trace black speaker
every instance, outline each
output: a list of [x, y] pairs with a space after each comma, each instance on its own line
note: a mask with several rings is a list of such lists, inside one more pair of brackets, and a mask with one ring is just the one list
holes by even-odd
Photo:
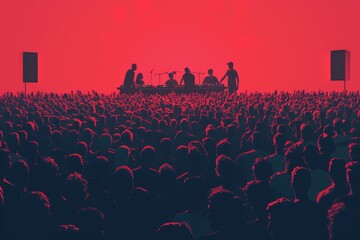
[[331, 52], [331, 80], [334, 81], [338, 81], [349, 80], [350, 78], [350, 52], [346, 50], [334, 50], [332, 51]]
[[38, 53], [32, 52], [23, 52], [23, 82], [26, 83], [37, 83], [38, 81]]

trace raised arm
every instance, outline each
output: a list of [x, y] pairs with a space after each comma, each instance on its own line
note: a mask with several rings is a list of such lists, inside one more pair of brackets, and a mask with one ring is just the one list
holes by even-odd
[[226, 77], [227, 75], [227, 71], [225, 74], [221, 79], [219, 83], [221, 83]]
[[182, 85], [182, 83], [184, 79], [183, 76], [180, 81], [180, 84], [178, 85]]

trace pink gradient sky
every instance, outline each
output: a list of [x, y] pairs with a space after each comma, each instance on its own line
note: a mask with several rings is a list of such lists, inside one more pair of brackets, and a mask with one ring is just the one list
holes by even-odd
[[[112, 92], [122, 83], [125, 72], [133, 62], [138, 63], [138, 72], [143, 72], [146, 84], [150, 84], [150, 70], [154, 68], [154, 73], [166, 71], [181, 70], [188, 66], [192, 71], [206, 72], [208, 68], [214, 68], [214, 74], [220, 78], [226, 71], [226, 62], [233, 61], [240, 76], [240, 91], [263, 91], [304, 89], [309, 90], [342, 90], [343, 82], [330, 82], [330, 49], [347, 49], [351, 51], [351, 79], [347, 84], [349, 90], [360, 90], [360, 29], [360, 0], [329, 0], [325, 1], [313, 0], [160, 0], [64, 0], [60, 1], [38, 0], [0, 0], [0, 46], [1, 50], [0, 65], [0, 93], [8, 91], [14, 92], [23, 90], [21, 67], [21, 51], [35, 51], [39, 53], [39, 84], [28, 84], [29, 91], [68, 92], [72, 90]], [[158, 84], [158, 79], [154, 77], [153, 84]], [[162, 84], [167, 79], [163, 75]]]

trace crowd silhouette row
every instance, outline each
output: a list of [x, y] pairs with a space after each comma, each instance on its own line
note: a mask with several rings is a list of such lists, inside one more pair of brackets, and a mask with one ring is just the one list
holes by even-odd
[[259, 239], [263, 240], [304, 239], [360, 239], [359, 195], [360, 187], [360, 92], [337, 93], [296, 91], [292, 93], [283, 92], [228, 95], [223, 93], [151, 95], [134, 94], [130, 95], [86, 93], [56, 94], [39, 93], [26, 95], [6, 93], [0, 97], [0, 239], [79, 240], [97, 239], [102, 240], [212, 240]]

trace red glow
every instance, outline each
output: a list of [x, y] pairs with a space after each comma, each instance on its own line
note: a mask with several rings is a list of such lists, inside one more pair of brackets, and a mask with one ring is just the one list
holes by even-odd
[[[48, 91], [61, 92], [75, 90], [89, 91], [93, 89], [100, 92], [113, 92], [122, 82], [126, 71], [134, 61], [138, 66], [138, 72], [143, 72], [146, 84], [150, 84], [150, 70], [154, 68], [154, 73], [166, 71], [183, 70], [187, 65], [193, 71], [205, 72], [209, 68], [214, 68], [214, 74], [220, 78], [226, 71], [228, 61], [233, 61], [240, 76], [240, 91], [262, 91], [303, 89], [310, 90], [342, 90], [342, 82], [330, 82], [330, 49], [347, 49], [351, 51], [351, 80], [347, 85], [349, 90], [360, 90], [360, 44], [360, 33], [358, 25], [360, 21], [360, 2], [356, 0], [330, 0], [326, 1], [302, 0], [289, 1], [285, 0], [159, 0], [65, 0], [59, 1], [37, 0], [1, 0], [0, 5], [0, 45], [1, 49], [0, 68], [0, 93], [8, 91], [23, 91], [21, 73], [21, 51], [39, 51], [39, 84], [28, 84], [29, 91]], [[153, 78], [154, 86], [158, 83], [157, 78]]]

